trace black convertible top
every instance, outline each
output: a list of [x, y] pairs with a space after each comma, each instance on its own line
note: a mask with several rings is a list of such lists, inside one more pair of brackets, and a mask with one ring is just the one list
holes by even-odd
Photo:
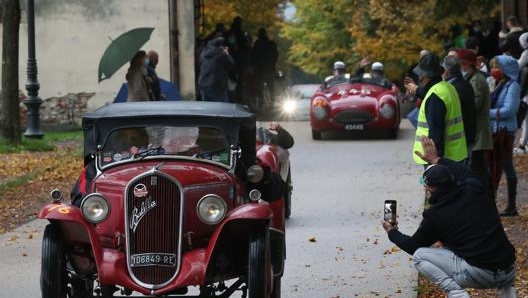
[[240, 139], [245, 139], [248, 145], [246, 151], [255, 151], [255, 117], [246, 106], [228, 103], [214, 102], [184, 101], [143, 101], [141, 102], [129, 102], [109, 104], [100, 108], [93, 112], [85, 114], [82, 119], [82, 127], [84, 131], [84, 157], [96, 153], [98, 145], [104, 145], [109, 134], [114, 130], [119, 128], [153, 126], [157, 125], [200, 126], [216, 127], [223, 130], [230, 145], [238, 145]]
[[186, 101], [143, 101], [139, 102], [127, 102], [110, 104], [102, 107], [91, 113], [84, 114], [83, 122], [91, 122], [88, 120], [95, 120], [105, 118], [119, 118], [123, 117], [127, 118], [142, 117], [164, 117], [168, 116], [178, 118], [182, 117], [187, 118], [199, 117], [216, 118], [232, 118], [245, 119], [253, 118], [254, 115], [250, 112], [246, 106], [228, 103], [218, 102]]

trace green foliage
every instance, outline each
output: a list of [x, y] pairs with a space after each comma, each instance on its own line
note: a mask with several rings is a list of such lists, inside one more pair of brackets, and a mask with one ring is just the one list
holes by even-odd
[[297, 9], [296, 18], [283, 26], [282, 35], [292, 42], [289, 54], [289, 61], [297, 65], [307, 72], [320, 75], [329, 73], [332, 61], [342, 60], [351, 65], [348, 71], [352, 72], [362, 56], [369, 56], [371, 61], [380, 61], [385, 63], [389, 78], [395, 79], [411, 64], [418, 60], [418, 54], [421, 49], [427, 49], [441, 55], [443, 51], [443, 38], [450, 38], [452, 26], [459, 25], [464, 27], [476, 19], [484, 19], [498, 14], [499, 0], [469, 0], [447, 1], [425, 0], [340, 0], [333, 1], [322, 0], [294, 1]]
[[334, 1], [322, 0], [295, 1], [296, 11], [296, 16], [293, 21], [284, 25], [282, 33], [283, 37], [291, 40], [291, 46], [289, 52], [289, 62], [301, 67], [306, 72], [323, 76], [331, 73], [332, 63], [337, 60], [341, 60], [348, 64], [358, 59], [351, 49], [353, 45], [351, 36], [347, 29], [347, 25], [351, 20], [353, 13], [353, 9], [358, 1], [354, 0], [338, 0]]

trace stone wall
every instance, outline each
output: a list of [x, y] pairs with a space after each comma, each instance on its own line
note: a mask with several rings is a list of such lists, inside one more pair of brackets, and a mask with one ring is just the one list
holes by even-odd
[[[80, 124], [81, 117], [87, 112], [87, 103], [90, 98], [94, 96], [95, 92], [82, 92], [80, 93], [70, 93], [63, 96], [44, 99], [40, 109], [40, 115], [41, 125], [46, 126], [58, 126], [68, 124]], [[27, 122], [27, 109], [23, 102], [26, 98], [25, 94], [21, 93], [20, 100], [20, 113], [22, 126], [26, 126]]]

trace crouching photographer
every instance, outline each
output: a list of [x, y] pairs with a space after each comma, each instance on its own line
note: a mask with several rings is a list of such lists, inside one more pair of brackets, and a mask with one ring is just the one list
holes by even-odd
[[[423, 174], [423, 183], [427, 191], [431, 194], [429, 201], [431, 207], [423, 212], [423, 220], [413, 236], [408, 236], [400, 232], [396, 224], [392, 224], [387, 221], [382, 222], [383, 228], [387, 231], [389, 239], [400, 248], [413, 256], [414, 266], [421, 274], [444, 290], [449, 298], [463, 298], [470, 297], [465, 288], [498, 288], [502, 298], [517, 297], [514, 285], [516, 272], [515, 265], [515, 250], [505, 234], [494, 202], [487, 199], [486, 193], [478, 178], [474, 177], [465, 167], [448, 159], [438, 157], [435, 145], [431, 139], [422, 137], [423, 154], [416, 152], [422, 159], [431, 164]], [[441, 242], [441, 247], [437, 248], [430, 247], [437, 241]]]

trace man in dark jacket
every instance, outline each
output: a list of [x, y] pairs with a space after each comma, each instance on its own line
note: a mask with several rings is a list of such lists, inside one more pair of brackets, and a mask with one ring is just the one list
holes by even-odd
[[278, 61], [278, 52], [276, 43], [269, 38], [265, 28], [260, 28], [258, 32], [258, 38], [254, 43], [252, 55], [252, 61], [255, 71], [257, 82], [257, 93], [262, 97], [263, 87], [266, 82], [272, 97], [274, 96], [274, 83], [276, 75], [276, 65]]
[[[381, 222], [388, 234], [389, 239], [403, 250], [412, 255], [415, 268], [423, 275], [448, 293], [449, 298], [459, 297], [463, 298], [470, 297], [465, 288], [498, 288], [501, 292], [501, 297], [516, 297], [514, 285], [515, 279], [515, 250], [506, 235], [493, 202], [485, 198], [486, 194], [479, 179], [470, 175], [466, 168], [458, 163], [438, 156], [434, 143], [431, 139], [423, 137], [421, 141], [425, 153], [416, 153], [430, 165], [424, 172], [423, 181], [427, 191], [431, 193], [429, 200], [431, 207], [423, 212], [423, 220], [414, 235], [408, 236], [398, 231], [397, 224], [393, 225], [386, 221]], [[442, 248], [430, 247], [437, 241], [441, 242]]]
[[203, 101], [209, 101], [228, 102], [228, 74], [230, 70], [234, 68], [234, 62], [229, 54], [229, 50], [225, 45], [225, 38], [219, 37], [210, 41], [207, 47], [203, 52], [201, 56], [202, 63], [198, 82]]
[[468, 148], [468, 154], [470, 154], [472, 146], [474, 143], [476, 133], [475, 102], [475, 97], [473, 89], [471, 85], [463, 76], [461, 72], [461, 66], [460, 59], [454, 56], [448, 56], [444, 58], [445, 80], [454, 86], [459, 96], [462, 112], [466, 141]]

